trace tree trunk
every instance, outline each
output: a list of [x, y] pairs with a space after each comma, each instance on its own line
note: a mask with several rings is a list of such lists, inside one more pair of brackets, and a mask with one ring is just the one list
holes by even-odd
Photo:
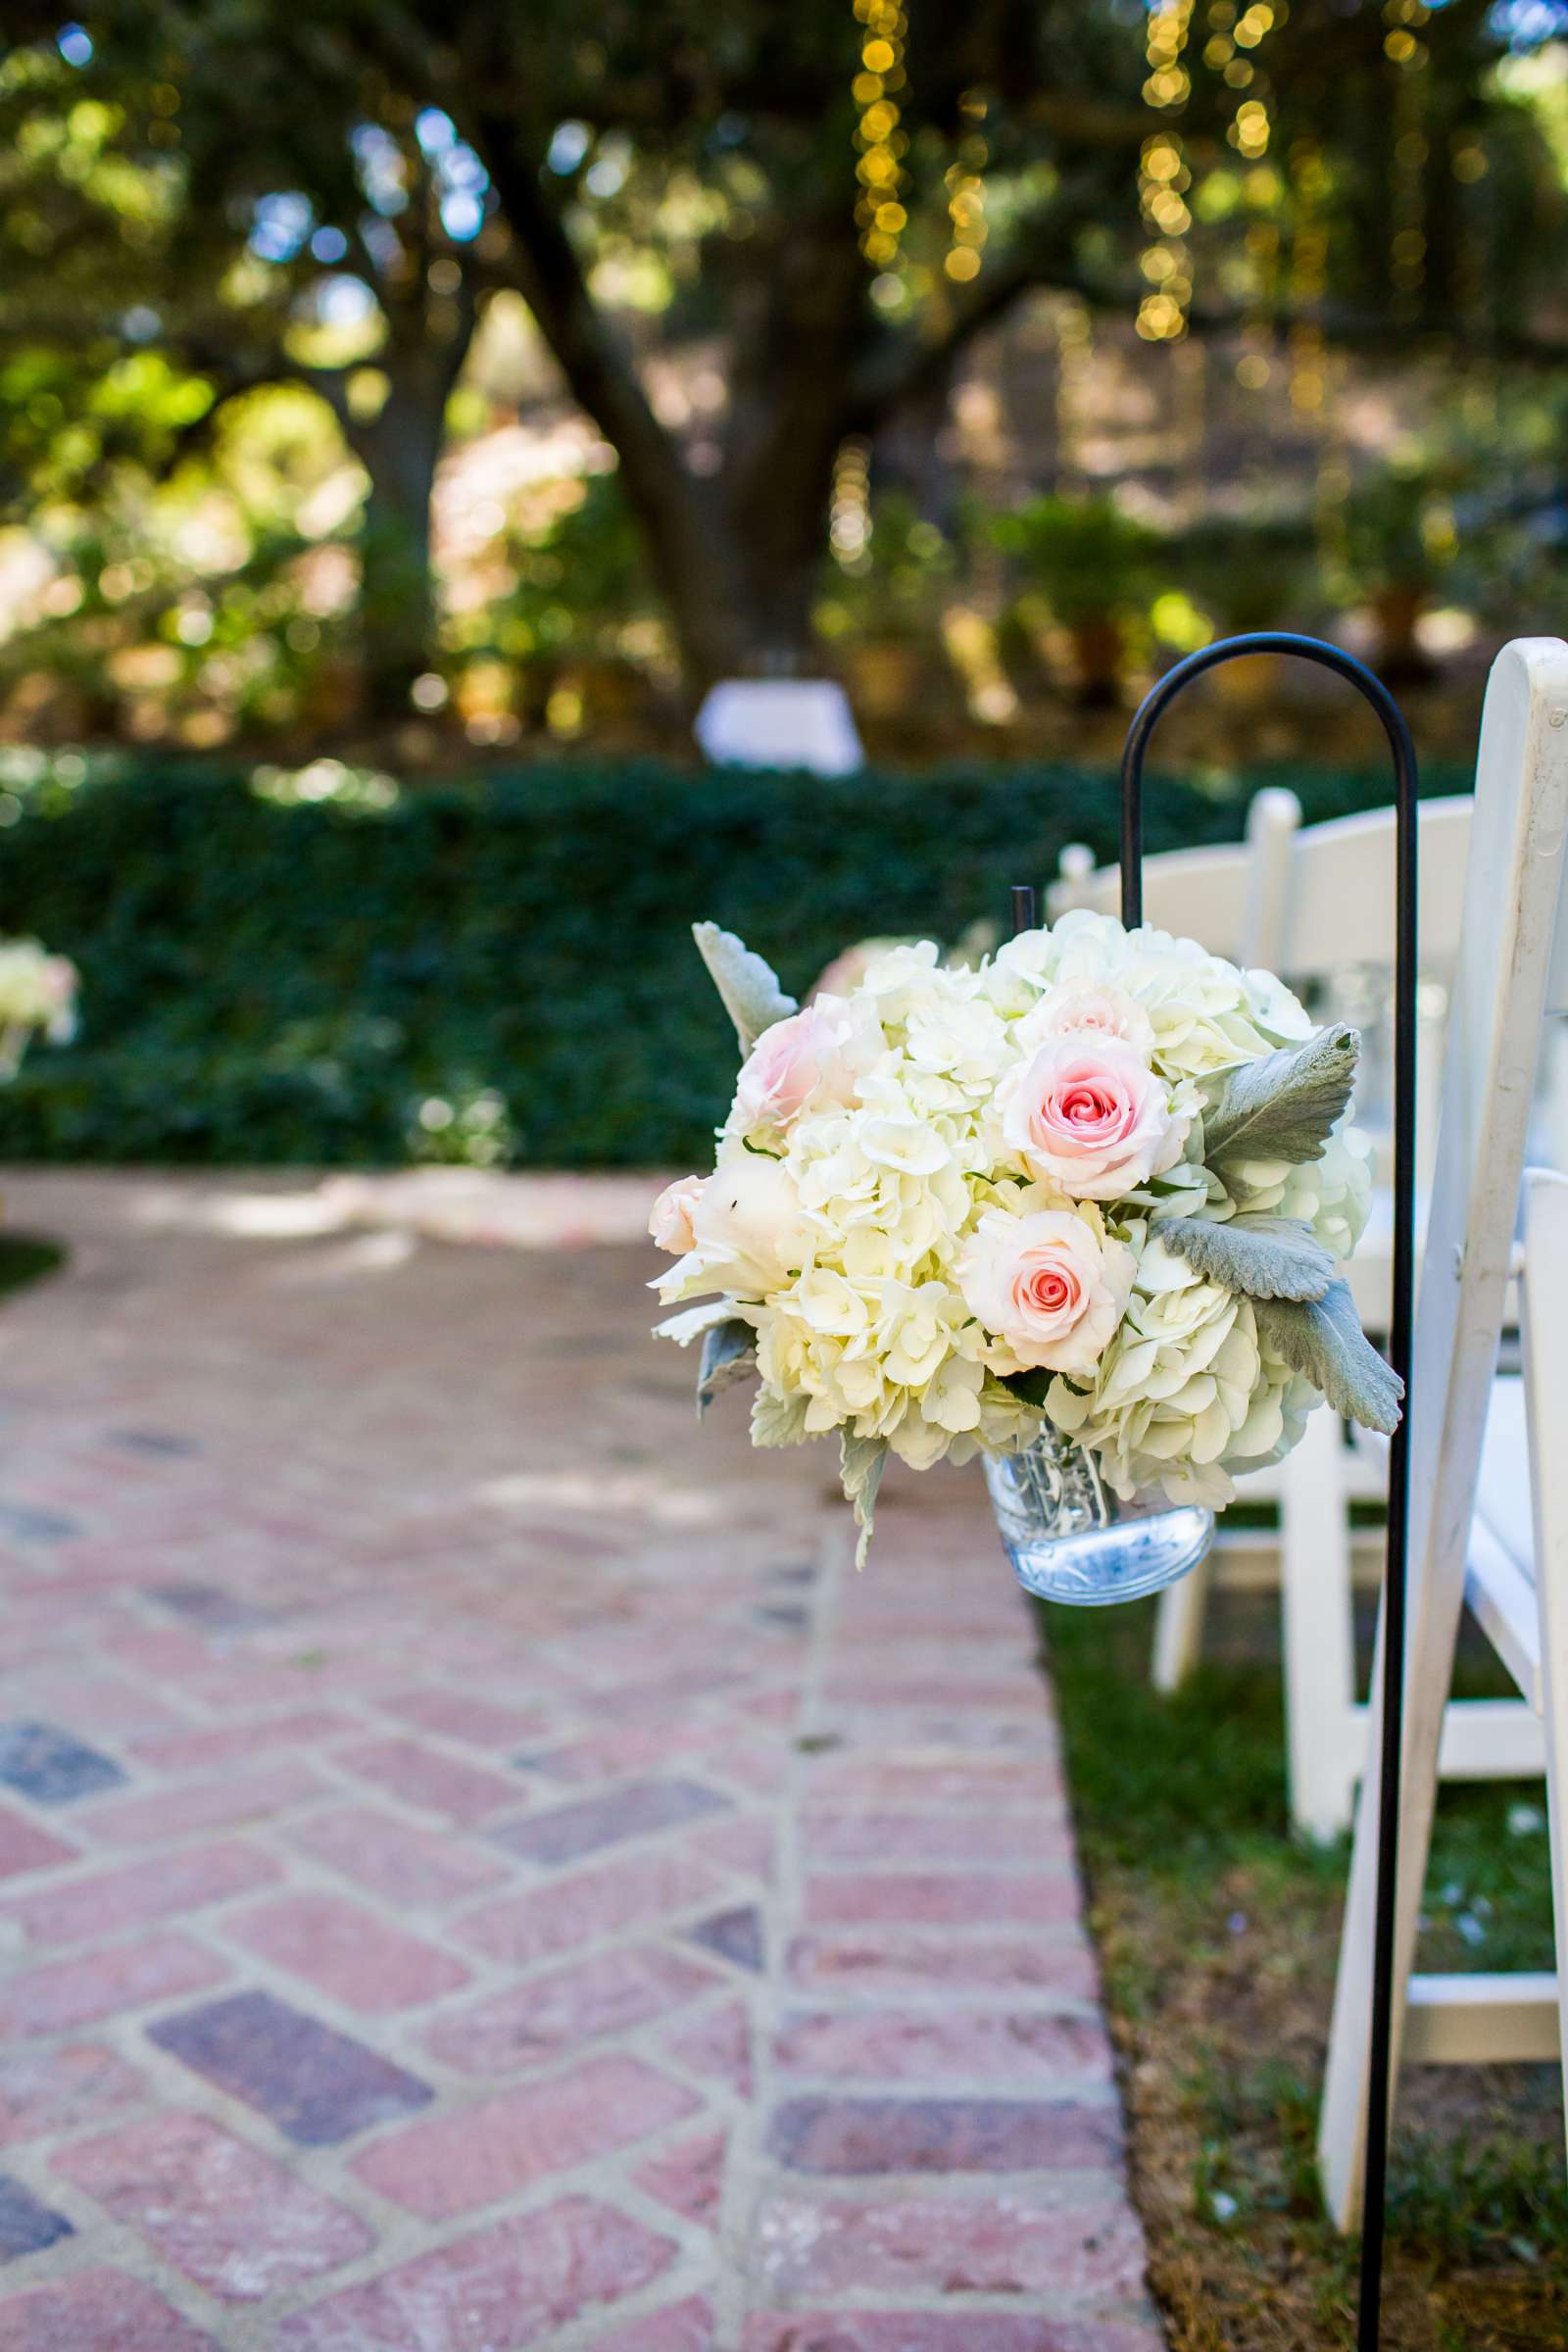
[[832, 466], [830, 453], [812, 485], [804, 485], [761, 514], [728, 482], [691, 482], [692, 501], [684, 529], [661, 534], [626, 480], [627, 497], [643, 522], [658, 582], [665, 600], [687, 685], [694, 699], [725, 677], [807, 675], [818, 662], [811, 622], [812, 597], [823, 553]]
[[439, 306], [440, 319], [430, 318], [420, 298], [400, 306], [382, 292], [391, 331], [376, 361], [389, 388], [374, 416], [356, 415], [343, 374], [316, 369], [308, 378], [327, 400], [368, 482], [360, 540], [361, 589], [359, 606], [363, 717], [376, 725], [398, 724], [411, 715], [413, 685], [437, 660], [437, 602], [432, 563], [432, 495], [445, 441], [447, 405], [469, 349], [475, 321], [474, 291], [465, 283], [456, 300]]
[[376, 725], [390, 725], [410, 716], [414, 681], [429, 668], [435, 653], [435, 588], [430, 562], [430, 503], [444, 429], [445, 396], [436, 409], [395, 381], [380, 414], [369, 423], [349, 422], [348, 440], [369, 478], [360, 535], [360, 626], [365, 716]]

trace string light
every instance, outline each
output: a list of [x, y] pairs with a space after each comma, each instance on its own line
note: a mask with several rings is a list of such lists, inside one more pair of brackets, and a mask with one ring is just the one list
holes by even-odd
[[829, 535], [831, 553], [842, 569], [858, 576], [870, 568], [873, 525], [869, 494], [870, 446], [862, 439], [851, 436], [840, 445], [835, 462], [830, 501]]
[[1237, 97], [1225, 138], [1248, 168], [1242, 175], [1241, 189], [1247, 223], [1243, 243], [1245, 296], [1241, 353], [1234, 372], [1243, 389], [1261, 391], [1273, 378], [1271, 312], [1280, 253], [1279, 212], [1282, 190], [1279, 173], [1266, 160], [1272, 137], [1272, 88], [1257, 55], [1267, 35], [1287, 19], [1287, 0], [1255, 0], [1239, 18], [1232, 0], [1216, 0], [1207, 13], [1212, 33], [1203, 53], [1205, 61]]
[[[1193, 222], [1185, 197], [1192, 183], [1179, 133], [1174, 126], [1155, 131], [1144, 141], [1140, 158], [1139, 190], [1141, 215], [1151, 239], [1141, 255], [1140, 268], [1149, 287], [1140, 301], [1135, 322], [1138, 334], [1148, 341], [1174, 342], [1185, 336], [1192, 291], [1191, 251], [1186, 238]], [[1150, 70], [1142, 90], [1147, 104], [1155, 111], [1179, 111], [1191, 93], [1191, 76], [1184, 63], [1195, 0], [1157, 0], [1149, 17], [1145, 48]]]
[[1326, 290], [1329, 242], [1323, 208], [1329, 178], [1316, 140], [1304, 135], [1292, 144], [1290, 160], [1294, 215], [1291, 250], [1291, 400], [1298, 413], [1313, 417], [1324, 411], [1326, 383], [1326, 345], [1318, 311]]
[[1425, 71], [1431, 57], [1427, 44], [1418, 34], [1432, 14], [1422, 0], [1386, 0], [1382, 18], [1387, 28], [1382, 47], [1395, 72], [1393, 146], [1390, 198], [1391, 236], [1389, 265], [1394, 316], [1403, 324], [1419, 316], [1427, 254], [1425, 182], [1430, 144], [1423, 126]]
[[970, 126], [958, 147], [957, 158], [945, 174], [952, 241], [943, 265], [947, 276], [957, 282], [968, 282], [980, 274], [983, 248], [988, 233], [985, 216], [985, 188], [982, 172], [990, 152], [982, 128], [987, 111], [987, 98], [975, 92], [965, 92], [959, 101], [959, 111]]
[[860, 250], [867, 262], [884, 271], [896, 261], [908, 215], [901, 197], [904, 185], [903, 158], [908, 149], [897, 95], [906, 84], [904, 61], [906, 19], [897, 0], [854, 0], [854, 13], [862, 29], [858, 69], [852, 83], [852, 95], [859, 111], [855, 137], [858, 155], [856, 173], [861, 188], [856, 209]]

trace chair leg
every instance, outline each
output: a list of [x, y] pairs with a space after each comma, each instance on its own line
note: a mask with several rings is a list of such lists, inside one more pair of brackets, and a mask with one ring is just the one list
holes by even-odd
[[[1563, 2075], [1565, 2133], [1568, 2137], [1568, 1692], [1559, 1655], [1557, 1673], [1552, 1672], [1552, 1654], [1543, 1642], [1544, 1707], [1547, 1776], [1547, 1810], [1552, 1885], [1560, 2057]], [[1551, 1613], [1543, 1605], [1544, 1635], [1551, 1637]], [[1558, 1608], [1557, 1615], [1568, 1621], [1568, 1610]], [[1568, 1637], [1567, 1621], [1557, 1631]]]
[[1174, 1585], [1166, 1588], [1157, 1600], [1151, 1679], [1154, 1689], [1167, 1694], [1177, 1690], [1200, 1660], [1211, 1571], [1210, 1560], [1206, 1558]]
[[[1382, 1728], [1382, 1686], [1385, 1629], [1380, 1617], [1371, 1697], [1365, 1712], [1365, 1775], [1355, 1812], [1355, 1827], [1319, 2123], [1318, 2164], [1325, 2204], [1337, 2228], [1348, 2230], [1358, 2226], [1363, 2192], [1378, 1834], [1378, 1761]], [[1401, 1829], [1396, 1905], [1393, 2068], [1396, 2078], [1437, 1795], [1439, 1749], [1452, 1676], [1463, 1597], [1463, 1561], [1444, 1560], [1441, 1573], [1427, 1580], [1412, 1556], [1401, 1791]]]
[[1352, 1571], [1343, 1428], [1337, 1415], [1323, 1407], [1311, 1416], [1300, 1444], [1282, 1465], [1280, 1513], [1284, 1672], [1291, 1816], [1294, 1826], [1315, 1840], [1328, 1841], [1350, 1825], [1363, 1731], [1355, 1710]]

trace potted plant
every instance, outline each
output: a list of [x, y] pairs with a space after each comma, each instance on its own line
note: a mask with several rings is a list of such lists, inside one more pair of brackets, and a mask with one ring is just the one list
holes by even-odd
[[1043, 598], [1053, 617], [1071, 639], [1077, 697], [1086, 708], [1108, 708], [1120, 701], [1129, 628], [1145, 608], [1153, 582], [1160, 535], [1105, 494], [1075, 498], [1054, 494], [1035, 498], [1012, 513], [998, 517], [993, 527], [997, 544], [1012, 559], [1028, 589]]

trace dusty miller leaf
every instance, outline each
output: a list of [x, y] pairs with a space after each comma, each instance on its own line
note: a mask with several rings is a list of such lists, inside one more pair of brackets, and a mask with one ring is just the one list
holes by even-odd
[[656, 1326], [654, 1336], [665, 1338], [684, 1348], [716, 1326], [731, 1320], [731, 1301], [725, 1298], [704, 1301], [681, 1311]]
[[705, 1332], [696, 1391], [698, 1418], [702, 1418], [712, 1399], [728, 1387], [750, 1376], [756, 1369], [756, 1332], [752, 1326], [736, 1317], [712, 1325]]
[[1319, 1031], [1299, 1046], [1282, 1050], [1231, 1070], [1223, 1080], [1217, 1100], [1203, 1114], [1204, 1157], [1210, 1165], [1228, 1159], [1280, 1160], [1296, 1164], [1320, 1157], [1326, 1138], [1348, 1104], [1360, 1044], [1355, 1031], [1336, 1024]]
[[1404, 1385], [1364, 1337], [1348, 1284], [1342, 1278], [1331, 1283], [1319, 1301], [1257, 1300], [1253, 1309], [1259, 1333], [1295, 1370], [1308, 1378], [1336, 1409], [1366, 1427], [1391, 1436], [1398, 1424]]
[[885, 1465], [888, 1449], [885, 1440], [855, 1437], [846, 1431], [841, 1435], [841, 1481], [846, 1498], [851, 1502], [859, 1534], [856, 1553], [856, 1568], [863, 1568], [871, 1536], [876, 1495]]
[[763, 1031], [798, 1009], [797, 1002], [785, 994], [768, 963], [759, 955], [747, 949], [735, 935], [709, 921], [693, 925], [693, 936], [720, 997], [734, 1024], [743, 1053], [748, 1053]]
[[778, 1447], [805, 1443], [810, 1435], [806, 1426], [809, 1400], [805, 1395], [785, 1395], [762, 1385], [754, 1398], [751, 1420], [751, 1441], [757, 1446]]
[[1151, 1230], [1164, 1246], [1209, 1281], [1256, 1299], [1321, 1300], [1334, 1277], [1334, 1260], [1301, 1220], [1266, 1214], [1241, 1214], [1225, 1222], [1187, 1217], [1174, 1217], [1156, 1222]]

